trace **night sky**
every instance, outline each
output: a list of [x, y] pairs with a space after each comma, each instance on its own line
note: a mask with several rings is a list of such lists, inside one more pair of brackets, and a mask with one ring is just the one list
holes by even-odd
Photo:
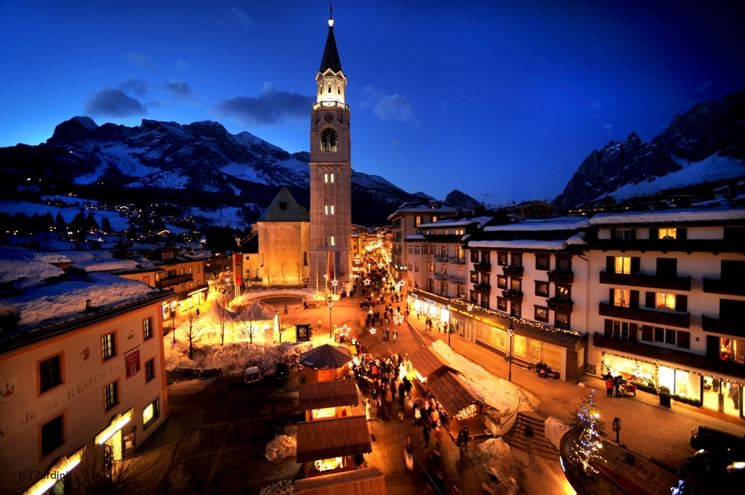
[[[359, 171], [381, 175], [409, 192], [423, 191], [441, 199], [455, 187], [490, 203], [556, 196], [588, 153], [635, 131], [647, 141], [696, 102], [715, 99], [745, 87], [745, 1], [539, 1], [337, 0], [334, 5], [335, 31], [343, 69], [349, 80], [347, 99], [352, 111], [352, 166]], [[246, 130], [289, 151], [308, 150], [310, 104], [327, 31], [328, 3], [320, 0], [250, 1], [130, 0], [123, 2], [3, 0], [0, 5], [0, 60], [3, 76], [0, 80], [0, 146], [46, 141], [58, 123], [75, 115], [89, 115], [99, 124], [109, 121], [131, 126], [144, 118], [188, 123], [201, 120], [217, 120], [233, 133]]]

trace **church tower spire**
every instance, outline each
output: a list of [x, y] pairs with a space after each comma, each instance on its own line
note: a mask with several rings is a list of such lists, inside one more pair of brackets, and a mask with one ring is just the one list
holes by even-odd
[[317, 97], [311, 113], [310, 146], [310, 276], [309, 287], [322, 292], [340, 292], [343, 288], [348, 289], [351, 281], [351, 168], [350, 113], [345, 97], [347, 78], [343, 72], [335, 38], [333, 12], [330, 4], [327, 36], [320, 67], [316, 75]]

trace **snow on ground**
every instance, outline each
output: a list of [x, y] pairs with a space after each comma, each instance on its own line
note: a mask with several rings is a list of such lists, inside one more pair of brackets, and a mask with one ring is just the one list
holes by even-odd
[[42, 285], [27, 291], [22, 295], [2, 300], [3, 304], [13, 306], [19, 310], [21, 319], [18, 325], [37, 325], [47, 321], [60, 320], [84, 313], [87, 299], [93, 307], [103, 307], [139, 298], [149, 294], [155, 290], [142, 283], [118, 277], [113, 275], [100, 273], [102, 274], [91, 274], [87, 280], [66, 280]]
[[237, 207], [225, 207], [214, 210], [209, 210], [193, 207], [191, 210], [191, 214], [196, 217], [201, 217], [210, 220], [211, 223], [239, 229], [245, 228], [247, 224], [243, 216], [241, 208]]
[[107, 162], [101, 162], [92, 173], [87, 174], [76, 177], [73, 181], [75, 184], [82, 185], [87, 185], [92, 184], [97, 181], [100, 176], [104, 174], [108, 166]]
[[[31, 216], [36, 213], [42, 216], [49, 212], [53, 217], [58, 213], [62, 214], [63, 219], [68, 223], [72, 221], [76, 214], [80, 212], [81, 206], [60, 207], [26, 201], [15, 201], [5, 200], [0, 202], [0, 212], [11, 214], [21, 213]], [[100, 227], [104, 217], [108, 218], [113, 230], [117, 232], [125, 230], [129, 225], [129, 218], [120, 216], [120, 212], [105, 210], [83, 210], [86, 217], [90, 211]]]
[[123, 259], [115, 258], [111, 252], [106, 250], [100, 250], [92, 251], [66, 251], [63, 253], [48, 253], [47, 255], [63, 255], [77, 266], [88, 272], [103, 272], [117, 270], [131, 270], [137, 267], [138, 262], [131, 259]]
[[674, 161], [683, 167], [682, 169], [654, 179], [650, 181], [641, 182], [636, 184], [627, 184], [612, 192], [601, 195], [598, 199], [609, 196], [619, 200], [640, 196], [648, 196], [665, 190], [684, 187], [692, 185], [745, 176], [745, 163], [731, 157], [725, 157], [714, 154], [701, 161], [697, 162], [690, 162], [673, 157]]
[[262, 184], [267, 184], [267, 180], [259, 175], [257, 171], [254, 168], [247, 164], [234, 163], [230, 163], [219, 168], [222, 173], [244, 180]]
[[444, 342], [437, 340], [430, 345], [432, 351], [436, 353], [446, 365], [460, 372], [460, 378], [471, 387], [478, 397], [486, 404], [496, 409], [501, 413], [516, 411], [531, 411], [536, 409], [541, 402], [535, 395], [515, 385], [511, 382], [496, 376], [465, 357], [455, 352]]
[[102, 163], [108, 163], [119, 169], [124, 175], [134, 177], [143, 177], [158, 172], [159, 168], [144, 166], [134, 153], [146, 153], [145, 148], [130, 148], [127, 144], [121, 143], [111, 143], [103, 146], [99, 155]]
[[279, 482], [268, 485], [262, 488], [258, 495], [294, 495], [294, 484], [292, 480], [284, 480]]
[[476, 447], [468, 450], [467, 457], [476, 465], [482, 465], [487, 472], [492, 472], [499, 481], [501, 490], [496, 493], [509, 494], [517, 494], [519, 490], [517, 479], [519, 472], [522, 467], [521, 463], [514, 458], [510, 446], [500, 438], [491, 438], [476, 445]]
[[297, 441], [295, 437], [281, 434], [274, 437], [267, 445], [265, 451], [265, 457], [268, 462], [272, 462], [283, 459], [295, 456], [297, 451]]

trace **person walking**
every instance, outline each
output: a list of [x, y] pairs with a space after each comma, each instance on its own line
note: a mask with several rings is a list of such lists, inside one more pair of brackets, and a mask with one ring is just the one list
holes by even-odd
[[413, 453], [414, 449], [413, 448], [413, 441], [411, 435], [407, 435], [404, 451], [405, 459], [405, 464], [406, 468], [409, 472], [413, 471], [414, 466]]
[[623, 378], [619, 375], [614, 378], [615, 397], [621, 397], [620, 388], [621, 383]]
[[423, 427], [423, 436], [424, 444], [425, 448], [428, 448], [430, 439], [430, 430], [428, 424], [425, 423]]

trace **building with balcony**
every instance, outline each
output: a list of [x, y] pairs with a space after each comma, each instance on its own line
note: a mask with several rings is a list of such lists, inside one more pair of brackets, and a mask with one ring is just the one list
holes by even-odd
[[743, 279], [745, 272], [745, 209], [715, 208], [597, 214], [589, 220], [593, 238], [588, 241], [592, 247], [587, 254], [590, 269], [589, 314], [588, 332], [592, 335], [588, 346], [587, 372], [591, 374], [621, 374], [651, 392], [666, 386], [676, 399], [730, 416], [742, 417], [742, 387], [745, 382], [745, 293]]
[[107, 273], [87, 273], [73, 267], [63, 270], [38, 261], [23, 260], [13, 257], [14, 273], [23, 272], [24, 278], [14, 278], [12, 273], [3, 273], [3, 290], [0, 305], [4, 309], [0, 324], [0, 460], [3, 466], [16, 466], [37, 475], [25, 478], [9, 468], [0, 471], [0, 486], [9, 493], [31, 492], [42, 493], [51, 488], [60, 494], [71, 489], [83, 492], [98, 481], [91, 476], [110, 476], [165, 421], [168, 411], [163, 342], [161, 305], [171, 293]]

